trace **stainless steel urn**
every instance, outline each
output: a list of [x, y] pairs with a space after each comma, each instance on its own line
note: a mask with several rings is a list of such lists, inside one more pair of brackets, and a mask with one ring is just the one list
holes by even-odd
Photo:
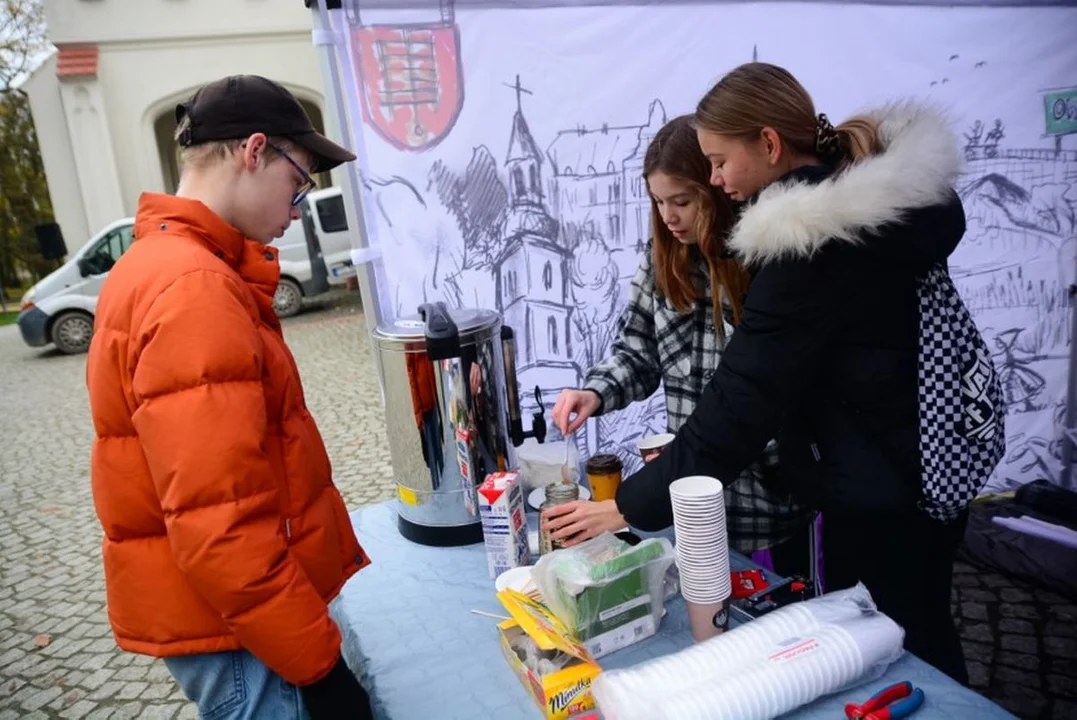
[[534, 415], [532, 432], [523, 432], [515, 374], [515, 353], [512, 330], [502, 325], [501, 317], [493, 311], [474, 309], [448, 309], [444, 303], [422, 304], [417, 316], [401, 318], [377, 328], [372, 336], [383, 370], [388, 437], [399, 508], [399, 529], [405, 537], [421, 544], [442, 546], [461, 545], [483, 541], [476, 489], [490, 472], [516, 469], [514, 446], [521, 444], [525, 436], [534, 436], [541, 442], [545, 437], [545, 422], [541, 413]]

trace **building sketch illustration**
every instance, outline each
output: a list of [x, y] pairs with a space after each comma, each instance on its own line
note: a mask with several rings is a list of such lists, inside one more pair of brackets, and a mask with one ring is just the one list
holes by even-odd
[[1005, 146], [1005, 123], [1000, 119], [973, 122], [966, 134], [966, 169], [957, 188], [966, 210], [968, 230], [951, 259], [951, 274], [992, 351], [1007, 407], [1007, 454], [991, 486], [1004, 489], [1029, 481], [1029, 473], [1056, 481], [1061, 468], [1060, 420], [1056, 417], [1064, 405], [1071, 341], [1068, 290], [1077, 269], [1077, 152], [1040, 148], [1015, 149]]
[[[493, 308], [516, 333], [517, 367], [525, 414], [536, 410], [535, 386], [547, 411], [563, 388], [580, 386], [587, 371], [609, 353], [628, 288], [649, 235], [650, 200], [642, 174], [643, 155], [651, 138], [668, 119], [664, 105], [656, 99], [625, 103], [639, 113], [588, 127], [570, 122], [561, 128], [531, 125], [529, 115], [548, 117], [541, 98], [515, 76], [502, 84], [471, 134], [480, 139], [463, 162], [429, 153], [400, 177], [387, 161], [364, 178], [373, 202], [368, 211], [383, 249], [391, 315], [412, 315], [420, 303], [440, 299], [454, 306]], [[1042, 477], [1057, 482], [1061, 469], [1061, 437], [1071, 347], [1069, 289], [1077, 274], [1077, 151], [1063, 150], [1056, 131], [1040, 135], [1009, 131], [1005, 114], [979, 117], [971, 110], [957, 121], [966, 164], [955, 185], [967, 212], [967, 233], [950, 259], [950, 272], [993, 353], [1007, 407], [1007, 454], [987, 489], [1001, 490]], [[631, 473], [638, 465], [635, 440], [666, 429], [665, 409], [662, 393], [587, 423], [576, 435], [584, 454], [617, 451]], [[953, 52], [924, 93], [956, 93], [969, 76], [987, 78], [992, 64]], [[429, 149], [439, 140], [387, 131], [394, 124], [367, 119], [367, 124], [401, 152]], [[1065, 118], [1071, 105], [1067, 92], [1028, 90], [1028, 105]], [[448, 132], [454, 120], [431, 124], [409, 105], [410, 121], [427, 122], [424, 133]], [[462, 75], [458, 75], [459, 91], [453, 102], [462, 101]], [[420, 271], [416, 258], [428, 263]]]
[[[516, 109], [505, 115], [509, 138], [503, 149], [476, 146], [466, 166], [454, 169], [437, 159], [419, 183], [403, 179], [367, 180], [380, 226], [379, 239], [391, 248], [385, 254], [389, 277], [397, 280], [389, 293], [395, 315], [413, 314], [419, 303], [439, 298], [456, 307], [484, 307], [496, 309], [516, 334], [518, 380], [525, 413], [533, 411], [535, 386], [548, 410], [562, 389], [580, 386], [587, 369], [605, 357], [614, 336], [628, 278], [636, 271], [648, 232], [650, 200], [641, 178], [643, 154], [652, 136], [666, 121], [665, 109], [656, 99], [641, 113], [647, 121], [636, 125], [606, 125], [593, 129], [578, 127], [557, 132], [544, 151], [525, 118], [525, 98], [531, 94], [518, 77], [508, 86]], [[577, 439], [591, 451], [624, 445], [626, 458], [632, 463], [636, 436], [665, 430], [664, 405], [660, 396], [624, 412], [590, 422]], [[408, 257], [429, 257], [433, 262], [419, 285], [405, 266]]]
[[[965, 165], [956, 187], [966, 211], [967, 231], [950, 260], [950, 271], [993, 356], [1007, 408], [1007, 452], [987, 490], [1006, 490], [1040, 477], [1058, 482], [1061, 470], [1061, 441], [1071, 349], [1069, 288], [1077, 275], [1077, 151], [1062, 151], [1061, 140], [1066, 128], [1053, 127], [1051, 114], [1071, 96], [1064, 93], [1029, 90], [1024, 110], [1043, 107], [1045, 136], [1011, 137], [1005, 117], [979, 117], [972, 108], [959, 122]], [[945, 99], [959, 97], [965, 87], [986, 81], [995, 66], [975, 55], [952, 53], [940, 59], [927, 93]]]
[[437, 0], [437, 18], [425, 23], [379, 24], [365, 26], [360, 15], [360, 0], [352, 0], [348, 5], [348, 13], [353, 35], [357, 77], [361, 79], [360, 97], [364, 120], [384, 139], [400, 150], [421, 151], [434, 147], [451, 131], [464, 105], [464, 74], [460, 50], [460, 31], [455, 21], [454, 0]]

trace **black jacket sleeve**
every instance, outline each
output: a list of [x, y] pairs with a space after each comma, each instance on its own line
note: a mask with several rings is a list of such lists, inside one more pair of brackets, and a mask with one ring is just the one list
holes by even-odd
[[666, 451], [620, 485], [616, 500], [619, 509], [632, 526], [646, 531], [660, 530], [673, 524], [668, 485], [678, 478], [693, 475], [710, 475], [728, 483], [760, 456], [769, 440], [776, 436], [784, 415], [795, 405], [816, 376], [841, 320], [841, 283], [828, 247], [814, 257], [775, 261], [760, 269], [750, 285], [740, 325], [735, 331], [718, 367], [702, 394], [693, 412]]

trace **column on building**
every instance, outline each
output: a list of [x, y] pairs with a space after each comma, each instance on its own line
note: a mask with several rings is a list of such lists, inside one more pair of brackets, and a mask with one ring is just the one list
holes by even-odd
[[77, 175], [90, 232], [96, 232], [109, 223], [126, 216], [103, 92], [98, 74], [99, 52], [97, 46], [61, 46], [58, 51], [57, 70], [63, 107], [74, 156]]

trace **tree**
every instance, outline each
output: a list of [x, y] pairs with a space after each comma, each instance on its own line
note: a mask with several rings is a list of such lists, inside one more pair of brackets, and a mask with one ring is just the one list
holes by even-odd
[[17, 85], [48, 46], [45, 31], [44, 12], [41, 0], [0, 0], [0, 280], [6, 288], [19, 284], [20, 268], [36, 278], [52, 268], [37, 252], [34, 231], [35, 224], [52, 221], [52, 213], [42, 161], [27, 96]]
[[15, 91], [0, 95], [0, 280], [6, 289], [20, 285], [18, 272], [21, 268], [36, 279], [52, 269], [52, 264], [42, 258], [38, 251], [34, 229], [35, 225], [53, 220], [45, 175], [27, 98], [23, 93]]
[[11, 89], [12, 85], [30, 70], [33, 62], [48, 46], [45, 29], [44, 10], [42, 0], [0, 0], [0, 92], [6, 93]]
[[435, 191], [442, 205], [452, 213], [463, 238], [463, 253], [461, 269], [480, 269], [490, 266], [499, 249], [501, 240], [501, 226], [509, 205], [508, 192], [498, 173], [496, 160], [485, 146], [476, 147], [463, 175], [458, 175], [439, 160], [431, 168], [428, 179], [427, 192]]
[[619, 298], [620, 292], [618, 269], [603, 239], [592, 231], [581, 228], [566, 228], [569, 235], [576, 235], [577, 241], [571, 261], [571, 288], [575, 309], [572, 315], [576, 332], [576, 359], [581, 367], [589, 368], [602, 359], [616, 331], [615, 315], [620, 308]]

